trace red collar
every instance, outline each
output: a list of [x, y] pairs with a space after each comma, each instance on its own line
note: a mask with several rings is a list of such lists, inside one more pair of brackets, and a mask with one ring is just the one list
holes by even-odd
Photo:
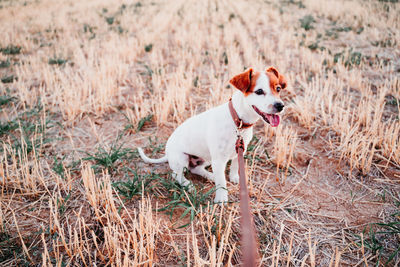
[[253, 124], [246, 123], [241, 119], [238, 117], [237, 113], [234, 108], [232, 102], [232, 100], [230, 99], [228, 104], [230, 113], [233, 120], [236, 126], [239, 130], [241, 129], [245, 129], [249, 128], [253, 126]]

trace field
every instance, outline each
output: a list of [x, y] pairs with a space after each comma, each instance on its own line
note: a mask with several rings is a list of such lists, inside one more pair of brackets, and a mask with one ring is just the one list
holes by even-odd
[[158, 0], [150, 1], [56, 0], [14, 1], [0, 0], [0, 154], [0, 266], [237, 266], [241, 264], [238, 184], [228, 183], [230, 202], [226, 206], [213, 205], [213, 183], [191, 174], [187, 174], [197, 188], [191, 193], [174, 183], [167, 164], [152, 165], [143, 163], [135, 149], [140, 145], [151, 157], [162, 157], [168, 137], [184, 120], [209, 108], [227, 101], [235, 89], [227, 83], [231, 77], [249, 67], [261, 70], [273, 65], [286, 76], [290, 86], [281, 94], [286, 106], [279, 128], [275, 128], [258, 121], [246, 157], [251, 203], [261, 255], [261, 266], [400, 266], [400, 7], [398, 1], [325, 0], [245, 1], [208, 1]]

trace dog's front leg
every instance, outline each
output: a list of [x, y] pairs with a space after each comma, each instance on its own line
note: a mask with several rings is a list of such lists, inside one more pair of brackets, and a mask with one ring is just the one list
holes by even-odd
[[232, 183], [239, 183], [238, 165], [238, 159], [236, 155], [231, 161], [230, 171], [229, 174], [229, 178]]
[[222, 159], [218, 158], [220, 159], [212, 159], [212, 167], [214, 175], [216, 190], [216, 195], [214, 201], [215, 203], [219, 203], [222, 204], [228, 201], [228, 194], [225, 175], [225, 171], [227, 160], [228, 159]]

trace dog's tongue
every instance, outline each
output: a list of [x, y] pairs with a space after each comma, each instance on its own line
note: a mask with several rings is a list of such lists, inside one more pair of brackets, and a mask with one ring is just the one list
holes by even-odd
[[276, 127], [278, 126], [280, 122], [280, 118], [279, 115], [273, 114], [266, 114], [268, 121], [269, 119], [270, 124], [272, 127]]

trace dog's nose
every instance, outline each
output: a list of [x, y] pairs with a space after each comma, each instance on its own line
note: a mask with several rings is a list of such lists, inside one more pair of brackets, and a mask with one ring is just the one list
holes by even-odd
[[284, 104], [281, 102], [276, 102], [274, 105], [274, 107], [276, 110], [278, 112], [282, 111], [284, 107]]

